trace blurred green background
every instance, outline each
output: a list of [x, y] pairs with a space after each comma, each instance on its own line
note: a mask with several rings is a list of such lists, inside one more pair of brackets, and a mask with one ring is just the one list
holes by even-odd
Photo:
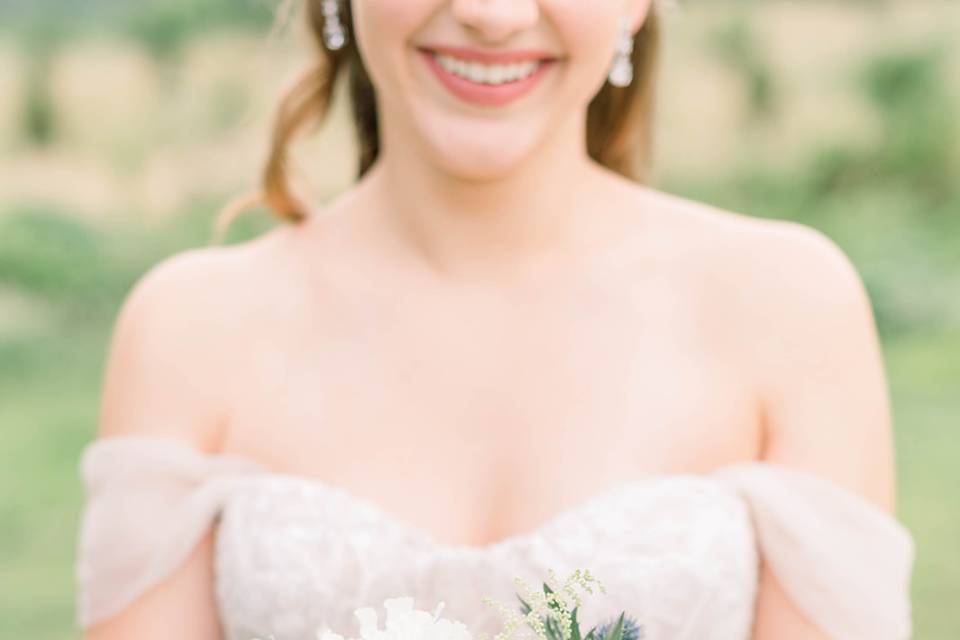
[[[173, 252], [208, 243], [215, 214], [228, 198], [256, 185], [273, 104], [310, 54], [297, 27], [272, 31], [278, 0], [0, 0], [0, 453], [0, 637], [45, 640], [78, 637], [73, 621], [75, 537], [82, 497], [77, 467], [80, 450], [95, 435], [101, 377], [113, 319], [126, 292], [149, 267]], [[954, 0], [854, 1], [756, 1], [682, 0], [683, 9], [667, 19], [657, 138], [656, 187], [755, 216], [795, 219], [824, 231], [850, 255], [869, 288], [882, 338], [896, 415], [899, 515], [916, 536], [918, 554], [913, 586], [916, 638], [960, 638], [960, 229], [960, 4]], [[297, 151], [304, 187], [321, 201], [348, 185], [355, 162], [343, 109], [338, 108], [318, 135]], [[263, 210], [252, 210], [233, 226], [227, 241], [244, 241], [275, 224]]]

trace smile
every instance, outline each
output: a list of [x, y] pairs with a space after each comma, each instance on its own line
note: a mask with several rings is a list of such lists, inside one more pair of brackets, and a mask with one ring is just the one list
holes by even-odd
[[477, 62], [473, 62], [443, 54], [438, 54], [434, 57], [445, 71], [479, 84], [498, 85], [505, 83], [518, 81], [529, 77], [534, 74], [541, 64], [537, 61], [508, 64], [496, 64], [490, 65]]
[[513, 102], [534, 89], [555, 61], [548, 53], [531, 51], [501, 52], [487, 52], [456, 48], [441, 48], [431, 49], [421, 48], [419, 50], [427, 64], [444, 87], [459, 99], [476, 105], [500, 106]]

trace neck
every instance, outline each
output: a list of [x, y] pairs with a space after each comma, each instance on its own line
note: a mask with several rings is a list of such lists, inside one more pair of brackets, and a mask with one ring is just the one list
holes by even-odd
[[466, 180], [442, 171], [414, 154], [403, 153], [402, 147], [385, 139], [380, 158], [368, 176], [379, 214], [395, 235], [435, 272], [444, 276], [507, 281], [560, 267], [585, 250], [588, 236], [586, 225], [591, 222], [589, 197], [602, 172], [586, 153], [584, 128], [579, 119], [562, 128], [523, 162], [502, 176], [487, 180]]

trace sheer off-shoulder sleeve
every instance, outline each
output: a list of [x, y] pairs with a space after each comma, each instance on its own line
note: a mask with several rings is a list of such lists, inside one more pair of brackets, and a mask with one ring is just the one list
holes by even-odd
[[218, 516], [225, 499], [250, 474], [263, 469], [254, 461], [235, 456], [205, 454], [175, 440], [148, 436], [121, 436], [97, 440], [86, 447], [80, 462], [80, 471], [87, 499], [81, 519], [75, 568], [78, 591], [76, 621], [84, 629], [118, 612], [168, 575], [185, 560]]
[[735, 465], [716, 471], [717, 475], [742, 495], [749, 506], [762, 556], [792, 601], [822, 630], [837, 640], [902, 640], [910, 637], [912, 629], [909, 589], [914, 558], [914, 541], [908, 530], [892, 516], [858, 494], [820, 476], [769, 463], [757, 462]]

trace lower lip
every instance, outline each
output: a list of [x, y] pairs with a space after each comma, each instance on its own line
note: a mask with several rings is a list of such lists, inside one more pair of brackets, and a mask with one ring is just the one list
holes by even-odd
[[550, 61], [542, 61], [536, 70], [529, 76], [520, 80], [494, 85], [476, 83], [445, 70], [431, 53], [421, 50], [420, 53], [443, 85], [457, 97], [469, 103], [485, 106], [502, 106], [517, 100], [533, 90], [540, 82], [545, 74], [554, 63]]

